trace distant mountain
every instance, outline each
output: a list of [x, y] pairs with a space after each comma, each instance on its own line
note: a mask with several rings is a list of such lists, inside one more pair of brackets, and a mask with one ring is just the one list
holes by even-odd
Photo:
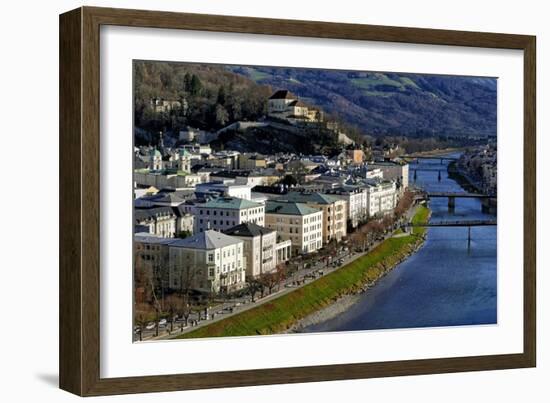
[[497, 111], [497, 80], [492, 78], [413, 74], [403, 73], [383, 73], [313, 69], [227, 66], [226, 69], [250, 79], [259, 84], [269, 85], [274, 89], [288, 89], [308, 103], [320, 107], [326, 112], [349, 124], [357, 126], [365, 135], [414, 135], [418, 136], [445, 135], [459, 136], [476, 135], [496, 135]]

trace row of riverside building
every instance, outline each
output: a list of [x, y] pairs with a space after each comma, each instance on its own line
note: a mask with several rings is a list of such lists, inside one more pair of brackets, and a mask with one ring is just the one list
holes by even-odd
[[[179, 140], [166, 148], [162, 132], [156, 147], [143, 146], [134, 148], [134, 257], [136, 274], [151, 270], [156, 286], [166, 290], [190, 290], [206, 294], [236, 291], [246, 286], [247, 281], [275, 271], [293, 257], [315, 253], [330, 243], [341, 243], [352, 230], [368, 220], [392, 213], [408, 184], [408, 164], [402, 160], [374, 160], [365, 156], [366, 148], [355, 147], [352, 141], [340, 132], [336, 124], [325, 120], [321, 110], [304, 104], [287, 90], [279, 90], [269, 98], [266, 120], [258, 122], [238, 122], [238, 125], [288, 124], [297, 130], [304, 125], [324, 125], [348, 140], [336, 156], [286, 154], [265, 155], [227, 150], [213, 152], [208, 144], [190, 143], [207, 134], [188, 128], [180, 133]], [[154, 103], [156, 108], [169, 108], [173, 105], [162, 100]], [[290, 186], [284, 180], [290, 173], [298, 184]]]
[[[169, 190], [159, 191], [149, 188], [149, 192], [136, 198], [134, 211], [135, 231], [135, 259], [136, 269], [150, 267], [158, 284], [166, 290], [192, 289], [202, 293], [232, 292], [244, 287], [248, 279], [274, 272], [279, 264], [287, 262], [294, 256], [316, 252], [328, 243], [342, 241], [350, 230], [369, 218], [391, 213], [396, 205], [399, 195], [395, 180], [385, 180], [334, 187], [320, 191], [301, 189], [271, 193], [252, 192], [253, 187], [226, 180], [203, 183], [192, 189]], [[235, 193], [242, 197], [230, 196]]]

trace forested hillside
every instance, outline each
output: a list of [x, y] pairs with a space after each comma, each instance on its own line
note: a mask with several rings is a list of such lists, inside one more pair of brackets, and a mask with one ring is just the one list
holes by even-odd
[[[339, 120], [342, 129], [356, 141], [369, 136], [389, 138], [399, 136], [427, 138], [442, 136], [462, 137], [496, 135], [496, 79], [467, 77], [323, 70], [290, 68], [250, 67], [161, 62], [137, 61], [134, 65], [134, 95], [136, 138], [136, 144], [156, 143], [155, 137], [161, 130], [169, 136], [187, 126], [213, 132], [237, 121], [254, 121], [265, 117], [268, 97], [277, 89], [289, 89], [304, 102], [322, 109], [327, 119]], [[170, 102], [170, 108], [154, 107], [155, 100]]]
[[[233, 73], [219, 66], [209, 65], [178, 63], [138, 61], [134, 65], [134, 90], [135, 124], [137, 128], [149, 131], [170, 131], [188, 125], [201, 129], [210, 130], [218, 129], [232, 122], [240, 120], [254, 120], [266, 115], [266, 100], [271, 94], [271, 88], [267, 85], [260, 85], [245, 77]], [[161, 113], [155, 112], [151, 105], [151, 100], [156, 98], [179, 102], [180, 106]]]
[[308, 102], [320, 107], [350, 124], [358, 126], [364, 134], [375, 135], [417, 135], [422, 137], [435, 135], [454, 136], [479, 135], [496, 135], [496, 79], [452, 76], [364, 72], [310, 69], [256, 67], [227, 67], [232, 71], [250, 78], [258, 83], [271, 85], [275, 89], [283, 88], [288, 89]]

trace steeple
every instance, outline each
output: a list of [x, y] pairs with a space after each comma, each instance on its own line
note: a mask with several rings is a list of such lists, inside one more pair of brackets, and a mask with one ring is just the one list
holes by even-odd
[[159, 131], [159, 148], [161, 151], [162, 153], [164, 150], [164, 145], [163, 136], [163, 132], [161, 131]]

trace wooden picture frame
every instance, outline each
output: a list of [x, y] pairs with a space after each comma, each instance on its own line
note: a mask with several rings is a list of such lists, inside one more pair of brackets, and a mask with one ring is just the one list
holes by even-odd
[[[102, 395], [319, 381], [531, 367], [536, 363], [535, 259], [536, 253], [536, 151], [535, 147], [536, 79], [536, 42], [534, 36], [319, 22], [286, 20], [83, 7], [60, 15], [60, 336], [60, 388], [81, 396]], [[102, 25], [162, 28], [325, 38], [524, 50], [524, 56], [524, 289], [524, 348], [522, 354], [512, 354], [384, 362], [249, 370], [238, 371], [113, 378], [100, 378], [99, 254], [100, 236], [99, 224], [100, 186], [99, 115], [100, 29]]]

